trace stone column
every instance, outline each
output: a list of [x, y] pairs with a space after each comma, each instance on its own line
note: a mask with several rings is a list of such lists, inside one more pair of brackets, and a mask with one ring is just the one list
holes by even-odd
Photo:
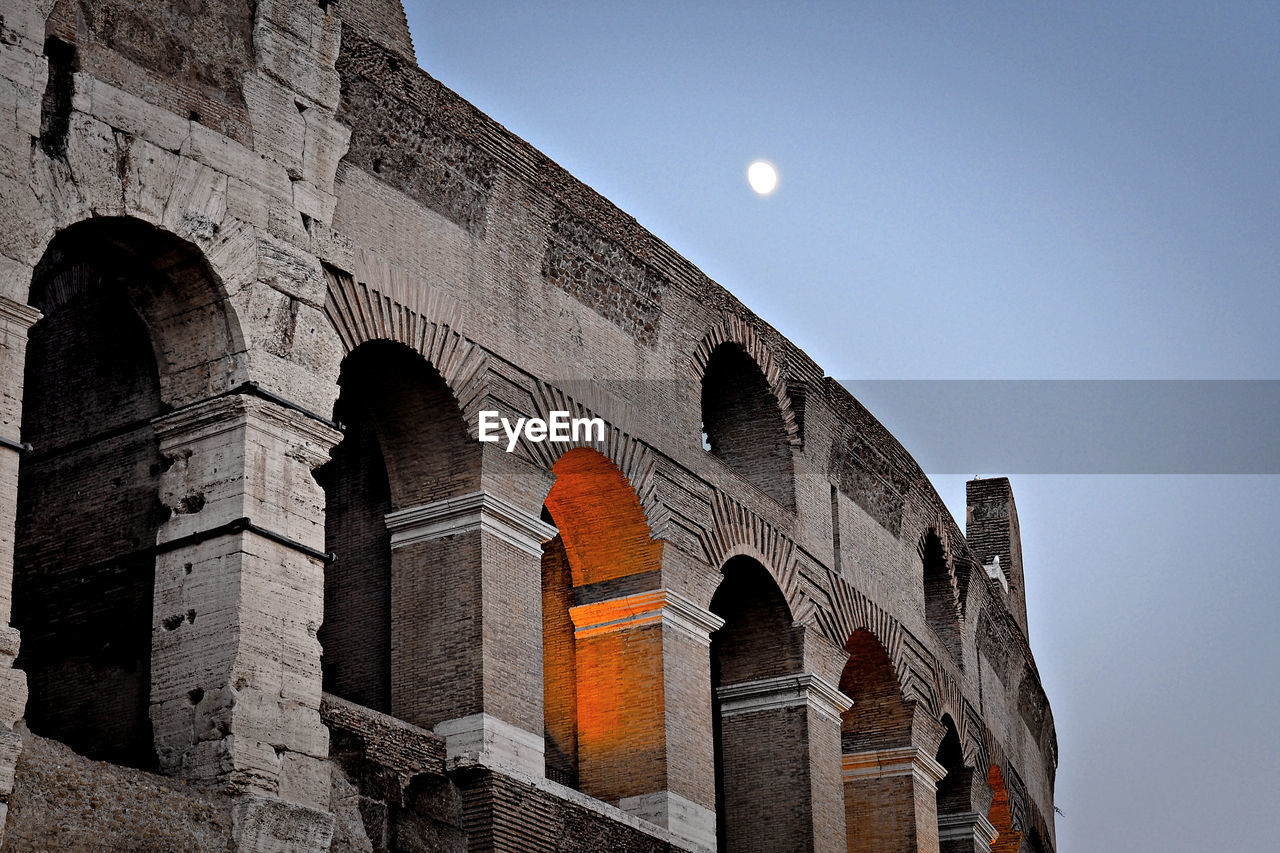
[[446, 738], [447, 758], [458, 763], [472, 762], [540, 777], [544, 774], [542, 690], [541, 543], [555, 535], [555, 530], [534, 513], [486, 489], [390, 513], [386, 516], [392, 544], [391, 659], [392, 715], [434, 731]]
[[723, 624], [723, 620], [672, 590], [662, 589], [580, 605], [569, 610], [574, 627], [578, 699], [578, 758], [581, 790], [704, 847], [714, 848], [716, 842], [710, 683], [710, 635]]
[[12, 591], [18, 480], [21, 450], [20, 435], [27, 330], [42, 316], [32, 307], [0, 296], [0, 843], [7, 814], [7, 797], [12, 791], [15, 768], [21, 749], [21, 739], [12, 729], [24, 715], [27, 696], [26, 674], [12, 666], [19, 650], [19, 632], [11, 626]]
[[936, 800], [936, 785], [946, 774], [945, 768], [924, 750], [914, 746], [849, 753], [843, 756], [848, 853], [933, 853], [938, 850]]
[[841, 715], [850, 705], [849, 699], [822, 677], [813, 673], [799, 673], [722, 686], [718, 689], [728, 849], [764, 849], [844, 852], [844, 820], [839, 808], [839, 773], [834, 756], [839, 754]]
[[327, 458], [340, 433], [307, 415], [257, 397], [236, 394], [212, 398], [155, 419], [161, 453], [170, 466], [162, 477], [161, 498], [174, 514], [159, 530], [155, 578], [151, 710], [157, 753], [165, 773], [218, 786], [235, 796], [233, 833], [238, 851], [327, 850], [332, 836], [327, 730], [318, 715], [321, 695], [320, 647], [315, 635], [323, 619], [324, 496], [310, 473]]

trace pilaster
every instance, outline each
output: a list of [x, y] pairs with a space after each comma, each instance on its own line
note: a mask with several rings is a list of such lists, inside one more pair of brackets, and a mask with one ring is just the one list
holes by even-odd
[[1000, 834], [985, 816], [976, 812], [965, 812], [938, 815], [940, 853], [990, 853], [992, 843]]
[[575, 606], [569, 612], [574, 625], [578, 681], [579, 769], [582, 790], [703, 847], [715, 847], [715, 793], [710, 781], [714, 758], [711, 746], [710, 635], [723, 624], [721, 619], [673, 590], [661, 589]]
[[152, 664], [151, 711], [157, 752], [163, 771], [193, 781], [217, 785], [236, 796], [233, 833], [239, 850], [327, 850], [334, 822], [329, 810], [328, 732], [318, 716], [321, 694], [320, 647], [315, 635], [323, 618], [324, 498], [311, 473], [341, 436], [335, 430], [295, 410], [255, 397], [231, 393], [183, 408], [153, 421], [168, 468], [162, 479], [161, 498], [174, 514], [159, 530], [156, 560]]
[[936, 799], [936, 784], [947, 775], [945, 768], [923, 749], [915, 746], [846, 753], [842, 760], [845, 795], [847, 850], [855, 853], [931, 853], [938, 850]]
[[[726, 785], [727, 840], [731, 849], [748, 846], [761, 838], [770, 849], [800, 849], [838, 853], [844, 852], [845, 820], [840, 798], [839, 744], [842, 713], [851, 706], [851, 701], [820, 674], [804, 672], [724, 685], [717, 690], [725, 777], [738, 776], [732, 786]], [[788, 779], [787, 785], [766, 798], [759, 794], [774, 779]], [[743, 774], [760, 775], [757, 784], [744, 783]]]
[[0, 295], [0, 843], [7, 810], [7, 797], [12, 791], [16, 764], [21, 751], [21, 739], [12, 729], [24, 715], [27, 698], [26, 674], [12, 666], [20, 648], [20, 633], [10, 625], [12, 602], [13, 571], [19, 466], [22, 451], [20, 429], [27, 332], [42, 317], [38, 310]]
[[541, 543], [557, 532], [528, 509], [491, 491], [482, 490], [388, 513], [386, 520], [392, 544], [392, 714], [444, 736], [448, 757], [457, 764], [476, 763], [542, 777], [544, 757], [541, 687]]

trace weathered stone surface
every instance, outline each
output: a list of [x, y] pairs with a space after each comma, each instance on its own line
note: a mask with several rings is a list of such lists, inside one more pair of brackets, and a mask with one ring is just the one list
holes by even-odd
[[232, 809], [228, 801], [166, 777], [83, 758], [57, 742], [40, 738], [24, 730], [22, 755], [18, 762], [14, 793], [9, 796], [5, 849], [15, 851], [65, 850], [70, 851], [132, 850], [158, 852], [180, 850], [231, 850]]

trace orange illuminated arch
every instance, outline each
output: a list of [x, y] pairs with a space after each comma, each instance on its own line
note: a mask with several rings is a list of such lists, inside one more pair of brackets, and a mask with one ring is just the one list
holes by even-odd
[[1000, 834], [991, 845], [991, 853], [1018, 853], [1021, 846], [1022, 833], [1014, 830], [1011, 805], [1009, 796], [1002, 773], [998, 765], [992, 764], [988, 773], [987, 782], [994, 794], [987, 818]]
[[576, 448], [563, 455], [553, 467], [556, 481], [545, 501], [545, 505], [562, 538], [574, 586], [582, 586], [660, 569], [662, 544], [653, 540], [638, 497], [624, 474], [611, 460], [590, 448]]
[[[652, 734], [636, 730], [640, 716], [629, 712], [640, 704], [656, 701], [651, 673], [654, 650], [641, 642], [629, 642], [625, 634], [597, 633], [586, 640], [578, 637], [571, 611], [578, 605], [607, 606], [620, 592], [610, 587], [583, 590], [597, 584], [653, 573], [655, 588], [661, 564], [661, 543], [653, 540], [639, 499], [623, 472], [605, 456], [589, 448], [572, 448], [551, 468], [557, 479], [545, 500], [544, 520], [558, 527], [558, 535], [543, 545], [542, 582], [544, 736], [546, 777], [607, 801], [618, 801], [625, 772], [656, 774], [662, 757], [638, 749]], [[652, 586], [641, 581], [640, 590]]]

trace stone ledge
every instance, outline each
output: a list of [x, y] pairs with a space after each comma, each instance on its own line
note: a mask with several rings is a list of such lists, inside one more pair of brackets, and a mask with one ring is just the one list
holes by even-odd
[[407, 775], [428, 772], [443, 776], [445, 771], [445, 740], [433, 732], [412, 725], [397, 718], [325, 693], [322, 697], [320, 709], [321, 720], [331, 729], [356, 735], [363, 742], [366, 756], [371, 760], [395, 772]]

